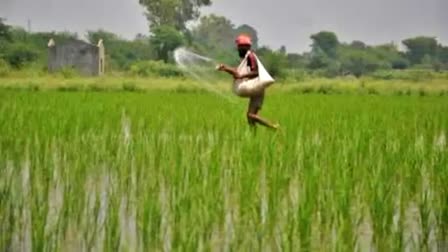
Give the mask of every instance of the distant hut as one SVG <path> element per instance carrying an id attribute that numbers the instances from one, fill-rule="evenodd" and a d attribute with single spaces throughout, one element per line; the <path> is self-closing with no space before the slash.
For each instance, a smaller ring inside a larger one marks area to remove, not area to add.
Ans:
<path id="1" fill-rule="evenodd" d="M 105 62 L 105 50 L 102 39 L 99 41 L 97 45 L 94 45 L 80 40 L 72 39 L 65 41 L 64 43 L 58 44 L 52 39 L 48 43 L 48 68 L 51 73 L 65 68 L 74 68 L 80 73 L 87 76 L 98 76 L 104 74 Z"/>

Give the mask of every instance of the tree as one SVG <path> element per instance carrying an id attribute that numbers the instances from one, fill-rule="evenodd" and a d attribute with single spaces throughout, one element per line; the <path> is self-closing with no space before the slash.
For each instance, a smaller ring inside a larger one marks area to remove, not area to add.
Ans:
<path id="1" fill-rule="evenodd" d="M 375 54 L 367 50 L 363 50 L 347 49 L 349 50 L 344 50 L 340 53 L 341 67 L 342 72 L 347 73 L 354 74 L 357 78 L 365 74 L 370 73 L 382 68 L 388 68 L 388 64 L 378 58 Z"/>
<path id="2" fill-rule="evenodd" d="M 408 61 L 403 53 L 399 51 L 397 46 L 393 43 L 388 43 L 390 44 L 385 44 L 367 48 L 368 51 L 380 60 L 384 62 L 386 62 L 394 69 L 405 69 L 409 67 L 409 61 Z"/>
<path id="3" fill-rule="evenodd" d="M 245 34 L 249 35 L 252 39 L 252 47 L 253 49 L 257 49 L 259 45 L 259 42 L 258 33 L 256 30 L 256 29 L 249 25 L 245 24 L 244 24 L 235 29 L 235 33 L 238 34 Z"/>
<path id="4" fill-rule="evenodd" d="M 5 24 L 4 21 L 4 19 L 0 18 L 0 40 L 4 40 L 9 41 L 11 39 L 10 30 L 10 26 Z"/>
<path id="5" fill-rule="evenodd" d="M 201 18 L 197 26 L 192 28 L 191 32 L 185 34 L 191 36 L 190 46 L 195 49 L 198 53 L 211 57 L 225 63 L 230 64 L 234 64 L 237 55 L 234 50 L 235 44 L 234 40 L 236 36 L 236 34 L 233 23 L 228 19 L 224 17 L 215 15 L 201 17 Z"/>
<path id="6" fill-rule="evenodd" d="M 146 8 L 147 13 L 146 14 L 148 20 L 150 24 L 150 28 L 152 29 L 159 26 L 170 26 L 174 27 L 177 31 L 186 31 L 186 23 L 191 20 L 198 18 L 200 13 L 199 11 L 200 7 L 210 5 L 212 0 L 139 0 L 139 3 Z"/>
<path id="7" fill-rule="evenodd" d="M 267 47 L 263 47 L 257 50 L 257 54 L 270 74 L 275 78 L 282 77 L 284 77 L 285 73 L 284 69 L 286 68 L 288 63 L 285 55 L 279 52 L 274 51 Z"/>
<path id="8" fill-rule="evenodd" d="M 339 43 L 338 39 L 335 33 L 326 31 L 323 31 L 312 35 L 311 38 L 313 40 L 313 44 L 312 45 L 313 51 L 316 50 L 321 49 L 328 57 L 333 58 L 333 59 L 337 57 L 337 50 Z"/>
<path id="9" fill-rule="evenodd" d="M 154 53 L 149 41 L 150 39 L 142 35 L 137 36 L 134 40 L 127 40 L 120 37 L 113 33 L 103 30 L 96 31 L 87 31 L 86 37 L 91 44 L 96 44 L 102 39 L 106 47 L 106 56 L 107 58 L 106 63 L 109 68 L 122 69 L 128 69 L 136 61 L 143 61 L 148 60 L 156 58 L 155 57 Z"/>
<path id="10" fill-rule="evenodd" d="M 88 41 L 92 44 L 97 44 L 101 39 L 106 42 L 111 43 L 112 43 L 121 39 L 115 34 L 101 29 L 100 30 L 94 31 L 87 31 L 86 37 Z"/>
<path id="11" fill-rule="evenodd" d="M 421 64 L 419 64 L 419 68 L 428 69 L 432 69 L 434 64 L 435 63 L 436 63 L 434 58 L 427 54 L 425 55 L 424 56 L 421 61 Z"/>
<path id="12" fill-rule="evenodd" d="M 33 48 L 29 44 L 21 43 L 13 43 L 8 47 L 5 55 L 4 56 L 5 60 L 13 67 L 19 69 L 26 65 L 26 64 L 30 63 L 34 61 L 39 57 L 39 53 Z"/>
<path id="13" fill-rule="evenodd" d="M 12 41 L 26 41 L 29 35 L 30 35 L 26 30 L 21 27 L 13 27 L 9 30 L 10 36 Z"/>
<path id="14" fill-rule="evenodd" d="M 75 34 L 64 32 L 46 32 L 30 33 L 19 27 L 8 28 L 8 33 L 9 41 L 1 43 L 0 50 L 1 57 L 13 67 L 20 68 L 30 63 L 37 61 L 42 64 L 46 61 L 47 55 L 47 45 L 50 39 L 54 39 L 58 43 L 62 42 L 68 39 L 77 37 Z"/>
<path id="15" fill-rule="evenodd" d="M 77 34 L 72 33 L 68 32 L 49 32 L 27 33 L 26 31 L 26 34 L 18 35 L 19 36 L 25 36 L 25 40 L 29 41 L 28 42 L 28 43 L 33 44 L 36 49 L 40 50 L 41 48 L 44 49 L 48 43 L 50 39 L 54 39 L 57 43 L 63 43 L 68 40 L 77 39 Z M 13 40 L 18 40 L 15 36 Z"/>
<path id="16" fill-rule="evenodd" d="M 288 67 L 291 68 L 305 68 L 307 61 L 304 56 L 301 55 L 296 53 L 290 53 L 288 54 L 287 55 Z"/>
<path id="17" fill-rule="evenodd" d="M 282 45 L 279 49 L 278 52 L 281 54 L 286 56 L 287 52 L 286 46 Z"/>
<path id="18" fill-rule="evenodd" d="M 356 49 L 366 49 L 367 47 L 367 46 L 364 42 L 356 40 L 354 41 L 349 45 L 353 48 Z"/>
<path id="19" fill-rule="evenodd" d="M 4 64 L 4 61 L 2 59 L 6 50 L 6 48 L 11 41 L 10 27 L 4 23 L 4 19 L 0 18 L 0 66 L 3 61 Z"/>
<path id="20" fill-rule="evenodd" d="M 438 52 L 438 57 L 441 63 L 446 64 L 448 68 L 448 47 L 445 47 L 440 45 Z"/>
<path id="21" fill-rule="evenodd" d="M 201 17 L 199 25 L 192 30 L 192 34 L 194 41 L 207 47 L 211 51 L 231 49 L 235 46 L 234 45 L 235 33 L 234 26 L 231 21 L 226 18 L 221 16 L 217 16 L 212 14 L 212 15 Z"/>
<path id="22" fill-rule="evenodd" d="M 134 41 L 145 41 L 149 40 L 149 37 L 146 35 L 139 33 L 135 36 Z"/>
<path id="23" fill-rule="evenodd" d="M 174 28 L 169 26 L 159 26 L 153 29 L 152 34 L 150 38 L 151 43 L 156 51 L 158 59 L 163 61 L 168 62 L 170 58 L 170 54 L 178 47 L 184 43 L 184 38 L 182 34 Z"/>
<path id="24" fill-rule="evenodd" d="M 408 58 L 413 65 L 417 64 L 421 64 L 423 59 L 427 55 L 432 58 L 436 57 L 438 46 L 437 40 L 434 38 L 430 37 L 426 37 L 420 36 L 421 37 L 412 38 L 404 40 L 403 43 L 407 48 L 407 54 Z"/>
<path id="25" fill-rule="evenodd" d="M 311 53 L 309 62 L 307 67 L 312 70 L 315 70 L 324 68 L 330 65 L 331 61 L 332 61 L 329 57 L 320 47 L 316 47 Z"/>

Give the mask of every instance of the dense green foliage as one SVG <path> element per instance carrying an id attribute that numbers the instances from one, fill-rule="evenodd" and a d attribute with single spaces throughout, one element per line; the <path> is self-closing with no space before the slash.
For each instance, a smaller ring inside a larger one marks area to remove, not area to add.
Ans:
<path id="1" fill-rule="evenodd" d="M 339 42 L 337 36 L 333 32 L 323 31 L 316 34 L 311 35 L 311 39 L 313 40 L 313 44 L 312 45 L 313 51 L 320 50 L 327 56 L 331 58 L 336 58 L 337 54 L 337 50 L 339 45 Z"/>
<path id="2" fill-rule="evenodd" d="M 155 49 L 158 58 L 167 63 L 170 59 L 171 53 L 177 48 L 184 44 L 184 39 L 183 34 L 178 31 L 172 27 L 168 26 L 157 26 L 152 31 L 152 35 L 150 39 L 151 43 Z"/>
<path id="3" fill-rule="evenodd" d="M 10 40 L 10 28 L 6 23 L 5 25 L 4 19 L 0 18 L 0 41 L 6 40 Z"/>
<path id="4" fill-rule="evenodd" d="M 446 47 L 438 44 L 436 39 L 432 38 L 421 37 L 404 40 L 403 43 L 407 48 L 407 52 L 400 52 L 395 44 L 388 44 L 376 46 L 369 46 L 360 41 L 354 41 L 350 44 L 340 43 L 334 33 L 328 32 L 322 32 L 311 36 L 313 43 L 311 55 L 308 64 L 308 68 L 322 73 L 327 77 L 350 74 L 358 77 L 375 72 L 379 70 L 401 70 L 409 68 L 424 69 L 430 69 L 438 71 L 448 68 L 448 62 L 445 57 Z"/>
<path id="5" fill-rule="evenodd" d="M 424 63 L 424 59 L 425 57 L 429 57 L 430 59 L 434 59 L 437 55 L 438 45 L 437 40 L 434 38 L 422 37 L 415 37 L 417 38 L 408 39 L 403 41 L 403 43 L 408 49 L 408 57 L 412 64 L 420 64 Z"/>
<path id="6" fill-rule="evenodd" d="M 210 94 L 195 94 L 179 89 L 178 93 L 168 92 L 135 93 L 117 92 L 101 93 L 0 91 L 0 206 L 0 251 L 14 251 L 27 246 L 33 251 L 160 251 L 164 250 L 183 251 L 207 250 L 226 251 L 258 251 L 264 249 L 295 251 L 301 248 L 306 251 L 334 251 L 374 250 L 378 251 L 429 250 L 439 241 L 446 241 L 448 232 L 448 158 L 446 137 L 448 133 L 448 100 L 444 97 L 327 96 L 282 94 L 268 96 L 263 114 L 281 122 L 284 131 L 276 134 L 261 128 L 256 134 L 249 130 L 244 119 L 246 104 L 243 100 L 233 104 Z"/>
<path id="7" fill-rule="evenodd" d="M 236 34 L 234 27 L 231 21 L 224 17 L 213 15 L 202 17 L 199 21 L 199 25 L 192 30 L 192 34 L 195 42 L 204 47 L 208 50 L 212 52 L 221 51 L 225 50 L 230 51 L 234 50 L 235 46 L 234 41 Z"/>
<path id="8" fill-rule="evenodd" d="M 171 64 L 167 64 L 161 61 L 143 61 L 134 63 L 130 68 L 131 75 L 143 77 L 182 77 L 184 74 L 180 69 Z"/>
<path id="9" fill-rule="evenodd" d="M 26 64 L 34 61 L 38 58 L 38 54 L 37 50 L 36 50 L 30 46 L 24 43 L 13 43 L 15 44 L 10 44 L 7 48 L 6 52 L 3 55 L 4 60 L 6 60 L 13 67 L 19 69 L 26 65 Z"/>
<path id="10" fill-rule="evenodd" d="M 182 31 L 186 31 L 186 24 L 188 21 L 196 19 L 200 14 L 199 10 L 201 6 L 206 6 L 211 4 L 211 0 L 139 0 L 139 3 L 146 8 L 147 12 L 147 18 L 151 28 L 162 26 L 168 26 L 172 27 L 177 30 Z"/>
<path id="11" fill-rule="evenodd" d="M 302 54 L 294 53 L 288 53 L 287 48 L 283 46 L 277 50 L 265 46 L 259 41 L 257 29 L 247 24 L 238 26 L 225 17 L 212 14 L 207 16 L 202 16 L 194 25 L 186 26 L 187 22 L 198 18 L 200 7 L 212 3 L 208 0 L 194 1 L 161 0 L 155 1 L 140 0 L 141 4 L 146 7 L 150 26 L 150 36 L 138 35 L 134 40 L 127 40 L 105 30 L 89 31 L 86 35 L 86 39 L 95 45 L 101 38 L 106 46 L 107 59 L 106 63 L 108 71 L 129 71 L 133 65 L 143 61 L 163 61 L 170 64 L 174 64 L 172 54 L 177 47 L 185 46 L 201 54 L 227 64 L 236 65 L 238 61 L 238 56 L 235 50 L 234 40 L 237 35 L 244 33 L 252 36 L 254 48 L 271 73 L 278 79 L 296 78 L 291 73 L 303 72 L 322 77 L 333 77 L 351 75 L 358 77 L 372 74 L 378 71 L 417 69 L 440 71 L 448 71 L 448 47 L 439 44 L 436 38 L 420 36 L 403 40 L 406 51 L 399 51 L 398 46 L 394 44 L 374 45 L 368 45 L 361 41 L 356 40 L 349 43 L 340 41 L 335 33 L 328 31 L 324 31 L 311 35 L 311 51 Z M 18 69 L 31 65 L 41 69 L 45 68 L 47 55 L 46 44 L 51 37 L 61 44 L 64 40 L 77 38 L 77 34 L 63 33 L 30 33 L 20 28 L 11 28 L 0 18 L 0 59 L 8 63 L 10 67 Z"/>
<path id="12" fill-rule="evenodd" d="M 228 19 L 226 17 L 218 16 L 212 14 L 212 15 L 201 17 L 198 24 L 191 29 L 191 39 L 189 45 L 191 47 L 201 54 L 203 54 L 227 64 L 236 64 L 239 56 L 235 50 L 235 38 L 240 34 L 245 34 L 250 35 L 253 41 L 254 48 L 258 48 L 259 41 L 258 40 L 258 34 L 256 29 L 246 24 L 237 27 Z"/>
<path id="13" fill-rule="evenodd" d="M 4 24 L 0 22 L 0 34 L 8 34 L 6 35 L 0 35 L 0 58 L 7 62 L 12 66 L 18 68 L 26 67 L 35 62 L 39 69 L 44 69 L 47 64 L 47 46 L 50 39 L 52 39 L 57 43 L 62 43 L 70 39 L 77 39 L 78 35 L 65 32 L 28 32 L 21 28 L 14 28 L 8 27 L 8 32 L 1 32 L 1 28 Z M 156 59 L 156 53 L 151 46 L 149 38 L 139 34 L 134 40 L 128 40 L 121 38 L 115 34 L 102 30 L 96 31 L 88 31 L 85 37 L 86 40 L 93 44 L 97 44 L 101 38 L 106 46 L 106 63 L 108 71 L 124 71 L 129 69 L 129 67 L 137 61 L 149 60 Z"/>
<path id="14" fill-rule="evenodd" d="M 106 48 L 106 63 L 110 71 L 111 70 L 125 70 L 129 69 L 131 65 L 138 61 L 150 60 L 155 59 L 155 53 L 149 41 L 148 37 L 141 35 L 137 35 L 135 39 L 131 41 L 123 39 L 113 33 L 102 30 L 96 31 L 88 31 L 86 37 L 89 42 L 93 44 L 97 44 L 102 38 Z"/>

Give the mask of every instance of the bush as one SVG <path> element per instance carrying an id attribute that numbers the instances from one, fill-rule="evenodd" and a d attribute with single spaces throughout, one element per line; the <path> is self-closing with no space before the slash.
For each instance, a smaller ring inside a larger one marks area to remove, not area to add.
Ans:
<path id="1" fill-rule="evenodd" d="M 297 82 L 302 82 L 306 80 L 307 75 L 306 71 L 299 69 L 286 69 L 288 70 L 284 70 L 284 74 L 286 78 L 290 81 Z"/>
<path id="2" fill-rule="evenodd" d="M 391 67 L 388 64 L 376 58 L 375 56 L 364 51 L 350 51 L 345 53 L 342 58 L 342 62 L 341 67 L 344 72 L 347 72 L 359 77 L 366 74 L 374 72 L 379 69 L 386 69 Z"/>
<path id="3" fill-rule="evenodd" d="M 9 75 L 11 70 L 9 64 L 5 61 L 1 59 L 0 60 L 0 77 L 7 77 Z"/>
<path id="4" fill-rule="evenodd" d="M 379 91 L 373 87 L 368 87 L 367 90 L 367 94 L 372 95 L 378 95 L 379 93 Z"/>
<path id="5" fill-rule="evenodd" d="M 418 90 L 418 95 L 422 97 L 427 95 L 427 91 L 425 89 L 421 88 Z"/>
<path id="6" fill-rule="evenodd" d="M 339 76 L 341 72 L 341 65 L 340 63 L 335 61 L 331 61 L 327 67 L 322 70 L 324 71 L 320 74 L 324 75 L 322 76 L 328 78 L 333 78 Z"/>
<path id="7" fill-rule="evenodd" d="M 417 82 L 424 80 L 431 80 L 434 78 L 434 74 L 432 71 L 428 70 L 409 70 L 411 71 L 402 72 L 407 74 L 403 76 L 403 79 L 412 81 Z"/>
<path id="8" fill-rule="evenodd" d="M 4 58 L 13 68 L 19 69 L 23 67 L 23 66 L 36 60 L 39 56 L 38 52 L 28 45 L 19 43 L 14 43 L 9 46 L 6 51 L 6 55 L 5 53 Z"/>
<path id="9" fill-rule="evenodd" d="M 87 90 L 93 92 L 102 92 L 109 91 L 109 89 L 107 87 L 99 85 L 100 84 L 95 83 L 94 84 L 88 85 L 88 86 Z"/>
<path id="10" fill-rule="evenodd" d="M 74 84 L 72 85 L 64 86 L 60 86 L 56 88 L 57 91 L 66 92 L 77 92 L 83 90 L 83 89 L 82 85 L 78 85 Z"/>
<path id="11" fill-rule="evenodd" d="M 401 70 L 406 69 L 410 66 L 410 64 L 408 60 L 403 58 L 396 58 L 391 61 L 391 65 L 393 69 Z"/>
<path id="12" fill-rule="evenodd" d="M 130 72 L 132 75 L 144 77 L 182 77 L 184 76 L 182 71 L 174 65 L 168 64 L 161 61 L 141 61 L 131 65 Z"/>
<path id="13" fill-rule="evenodd" d="M 287 66 L 287 60 L 285 56 L 280 53 L 276 52 L 268 51 L 260 55 L 260 59 L 266 68 L 267 71 L 275 78 L 279 78 L 281 79 L 286 77 L 286 74 L 285 69 Z"/>
<path id="14" fill-rule="evenodd" d="M 393 70 L 387 71 L 378 71 L 371 74 L 370 76 L 375 79 L 386 80 L 401 80 L 417 82 L 424 80 L 431 80 L 435 78 L 435 74 L 433 71 L 429 70 L 417 70 L 413 69 L 415 70 L 409 70 L 391 71 Z"/>
<path id="15" fill-rule="evenodd" d="M 335 94 L 339 92 L 330 84 L 323 84 L 319 86 L 316 91 L 317 91 L 317 93 L 328 95 L 326 94 Z"/>
<path id="16" fill-rule="evenodd" d="M 60 74 L 66 79 L 70 79 L 79 76 L 79 72 L 75 69 L 72 67 L 65 67 L 61 69 L 57 72 Z"/>
<path id="17" fill-rule="evenodd" d="M 123 91 L 132 92 L 138 92 L 143 91 L 133 82 L 124 82 L 122 85 L 122 89 Z"/>
<path id="18" fill-rule="evenodd" d="M 165 62 L 169 62 L 171 54 L 175 49 L 181 46 L 185 43 L 185 39 L 182 33 L 177 30 L 173 27 L 165 25 L 160 25 L 151 30 L 152 35 L 150 38 L 150 42 L 153 46 L 157 53 L 158 59 Z"/>
<path id="19" fill-rule="evenodd" d="M 384 80 L 392 80 L 396 78 L 396 72 L 394 71 L 379 71 L 372 73 L 370 76 L 375 79 Z"/>
<path id="20" fill-rule="evenodd" d="M 40 91 L 40 86 L 36 84 L 30 84 L 27 86 L 27 90 L 35 92 Z"/>
<path id="21" fill-rule="evenodd" d="M 341 69 L 339 63 L 334 61 L 335 62 L 330 63 L 327 67 L 321 69 L 315 70 L 312 72 L 314 77 L 333 78 L 334 78 L 341 75 Z"/>

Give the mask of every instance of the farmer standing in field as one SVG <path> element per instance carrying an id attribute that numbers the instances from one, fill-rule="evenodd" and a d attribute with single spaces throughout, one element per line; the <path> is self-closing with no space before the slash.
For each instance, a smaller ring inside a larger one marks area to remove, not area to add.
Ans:
<path id="1" fill-rule="evenodd" d="M 246 35 L 239 35 L 236 40 L 237 49 L 240 57 L 243 61 L 247 56 L 247 67 L 251 70 L 244 74 L 239 74 L 238 69 L 227 66 L 223 64 L 220 64 L 217 69 L 228 73 L 233 76 L 235 81 L 240 80 L 250 80 L 259 77 L 259 69 L 257 59 L 255 53 L 251 50 L 252 42 L 250 37 Z M 259 124 L 272 129 L 279 129 L 279 124 L 273 124 L 259 116 L 258 114 L 262 107 L 264 100 L 265 91 L 263 90 L 248 97 L 249 103 L 247 114 L 247 119 L 250 126 L 254 127 Z"/>

